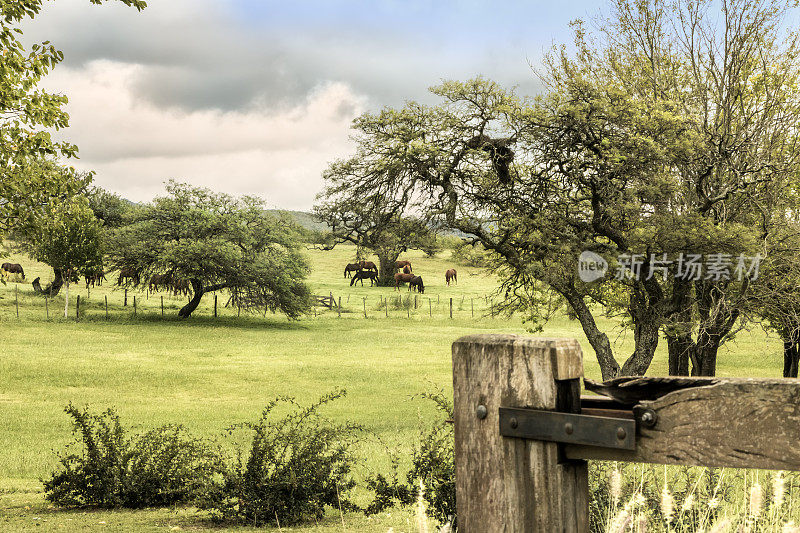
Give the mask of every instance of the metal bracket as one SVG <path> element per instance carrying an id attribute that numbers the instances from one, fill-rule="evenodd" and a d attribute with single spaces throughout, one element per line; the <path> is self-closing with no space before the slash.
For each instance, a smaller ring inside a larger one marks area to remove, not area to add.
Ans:
<path id="1" fill-rule="evenodd" d="M 517 408 L 501 408 L 499 410 L 499 427 L 501 436 L 563 443 L 587 445 L 614 449 L 635 450 L 636 421 L 632 419 L 575 414 L 559 412 Z"/>

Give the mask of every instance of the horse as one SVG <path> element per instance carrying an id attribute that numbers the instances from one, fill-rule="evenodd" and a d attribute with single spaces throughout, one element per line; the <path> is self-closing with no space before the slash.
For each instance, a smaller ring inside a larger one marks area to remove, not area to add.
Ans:
<path id="1" fill-rule="evenodd" d="M 402 270 L 403 273 L 406 274 L 410 274 L 412 273 L 411 269 L 409 265 L 405 265 Z"/>
<path id="2" fill-rule="evenodd" d="M 87 290 L 90 286 L 94 287 L 95 285 L 100 286 L 102 285 L 102 281 L 106 280 L 105 274 L 101 268 L 97 270 L 91 270 L 84 273 L 86 284 Z"/>
<path id="3" fill-rule="evenodd" d="M 0 267 L 4 273 L 7 273 L 9 277 L 13 274 L 19 274 L 23 280 L 25 280 L 25 276 L 23 267 L 19 264 L 9 263 L 3 263 Z"/>
<path id="4" fill-rule="evenodd" d="M 353 275 L 351 281 L 350 286 L 352 287 L 356 281 L 361 281 L 361 285 L 363 286 L 363 279 L 370 279 L 370 286 L 377 284 L 378 275 L 377 271 L 367 270 L 360 270 Z"/>
<path id="5" fill-rule="evenodd" d="M 188 296 L 191 291 L 191 286 L 189 281 L 185 279 L 173 279 L 172 284 L 173 296 Z"/>
<path id="6" fill-rule="evenodd" d="M 401 283 L 411 282 L 413 278 L 417 277 L 412 274 L 396 273 L 394 276 L 395 283 L 395 287 L 398 291 Z M 411 288 L 409 285 L 409 291 Z"/>
<path id="7" fill-rule="evenodd" d="M 165 274 L 156 274 L 152 275 L 149 282 L 148 289 L 151 292 L 156 292 L 162 289 L 166 289 L 168 292 L 173 286 L 173 281 L 172 276 L 169 272 Z"/>
<path id="8" fill-rule="evenodd" d="M 421 276 L 414 276 L 409 282 L 409 290 L 415 289 L 420 293 L 424 293 L 425 287 L 424 289 L 424 284 Z"/>
<path id="9" fill-rule="evenodd" d="M 123 279 L 127 283 L 132 282 L 136 285 L 138 285 L 140 280 L 139 274 L 134 268 L 130 267 L 125 267 L 120 270 L 118 279 L 117 284 L 119 286 L 123 284 Z"/>
<path id="10" fill-rule="evenodd" d="M 346 265 L 344 269 L 344 277 L 347 278 L 352 276 L 351 272 L 357 272 L 362 269 L 361 264 L 359 263 L 351 263 Z"/>
<path id="11" fill-rule="evenodd" d="M 404 267 L 408 267 L 408 272 L 406 273 L 411 273 L 412 271 L 412 266 L 410 261 L 404 260 L 398 260 L 395 262 L 395 266 L 396 270 L 404 269 Z"/>
<path id="12" fill-rule="evenodd" d="M 450 286 L 451 280 L 457 284 L 457 273 L 456 269 L 448 269 L 445 273 L 445 279 L 447 286 Z"/>
<path id="13" fill-rule="evenodd" d="M 374 262 L 370 261 L 360 261 L 359 264 L 362 270 L 369 270 L 373 271 L 377 273 L 378 269 Z"/>

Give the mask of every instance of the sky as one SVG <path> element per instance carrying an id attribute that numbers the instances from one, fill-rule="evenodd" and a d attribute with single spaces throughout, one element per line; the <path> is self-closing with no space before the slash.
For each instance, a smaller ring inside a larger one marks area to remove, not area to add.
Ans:
<path id="1" fill-rule="evenodd" d="M 569 21 L 578 18 L 590 18 L 605 7 L 601 0 L 523 1 L 432 0 L 314 1 L 231 0 L 148 0 L 148 8 L 140 12 L 113 1 L 98 7 L 85 0 L 47 1 L 41 15 L 23 26 L 26 44 L 48 40 L 65 53 L 65 59 L 42 83 L 43 88 L 69 97 L 70 127 L 57 135 L 78 145 L 81 159 L 70 163 L 81 170 L 95 170 L 95 183 L 133 201 L 147 201 L 163 193 L 166 180 L 174 179 L 222 192 L 260 196 L 273 208 L 309 210 L 323 185 L 322 173 L 331 161 L 353 153 L 350 124 L 362 112 L 400 106 L 407 100 L 435 103 L 427 89 L 446 79 L 465 79 L 481 75 L 530 96 L 540 90 L 532 67 L 554 43 L 570 43 Z"/>

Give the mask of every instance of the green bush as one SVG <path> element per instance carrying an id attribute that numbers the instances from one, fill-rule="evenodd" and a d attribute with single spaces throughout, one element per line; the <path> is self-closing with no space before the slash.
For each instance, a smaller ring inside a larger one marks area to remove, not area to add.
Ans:
<path id="1" fill-rule="evenodd" d="M 73 418 L 73 432 L 77 441 L 71 446 L 82 445 L 81 453 L 69 453 L 60 457 L 61 470 L 52 472 L 50 479 L 43 481 L 47 500 L 64 507 L 138 508 L 190 502 L 198 495 L 209 490 L 208 486 L 223 469 L 219 454 L 201 440 L 188 437 L 181 426 L 164 426 L 138 436 L 128 438 L 117 415 L 111 408 L 100 415 L 91 415 L 86 408 L 82 411 L 70 404 L 64 410 Z"/>
<path id="2" fill-rule="evenodd" d="M 400 481 L 398 461 L 393 459 L 391 473 L 388 477 L 380 474 L 368 481 L 368 487 L 375 492 L 375 499 L 366 509 L 367 514 L 379 513 L 397 503 L 410 505 L 417 501 L 420 479 L 425 487 L 423 495 L 429 514 L 442 523 L 450 522 L 452 527 L 456 528 L 455 465 L 454 455 L 453 412 L 452 402 L 440 391 L 435 393 L 428 393 L 421 395 L 435 402 L 443 417 L 431 426 L 423 430 L 418 443 L 412 450 L 410 470 L 405 474 L 405 482 Z"/>
<path id="3" fill-rule="evenodd" d="M 336 424 L 321 415 L 318 410 L 326 404 L 345 395 L 345 391 L 338 391 L 325 396 L 308 407 L 303 407 L 290 398 L 279 398 L 267 405 L 258 423 L 236 426 L 252 431 L 252 440 L 247 458 L 240 453 L 236 464 L 227 470 L 223 484 L 208 492 L 198 503 L 201 508 L 210 510 L 215 517 L 223 521 L 263 525 L 269 523 L 284 526 L 321 518 L 328 507 L 350 510 L 358 509 L 347 497 L 355 484 L 350 474 L 355 462 L 351 449 L 358 427 L 348 424 Z M 289 412 L 282 416 L 275 415 L 277 406 L 289 406 Z"/>

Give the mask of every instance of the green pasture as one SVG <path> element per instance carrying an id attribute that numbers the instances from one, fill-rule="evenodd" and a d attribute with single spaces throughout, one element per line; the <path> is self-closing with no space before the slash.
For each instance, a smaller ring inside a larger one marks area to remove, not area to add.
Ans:
<path id="1" fill-rule="evenodd" d="M 351 286 L 343 276 L 343 266 L 354 258 L 354 248 L 344 247 L 328 252 L 308 250 L 313 269 L 309 281 L 315 294 L 342 299 L 342 313 L 318 306 L 313 314 L 295 322 L 269 312 L 250 314 L 225 306 L 227 294 L 219 293 L 215 319 L 213 295 L 208 295 L 190 320 L 175 318 L 186 298 L 128 290 L 128 306 L 123 305 L 124 291 L 114 286 L 115 274 L 101 287 L 87 290 L 82 282 L 70 287 L 70 317 L 63 318 L 63 295 L 47 301 L 33 294 L 30 281 L 38 275 L 45 286 L 53 271 L 18 255 L 6 260 L 23 264 L 27 281 L 0 286 L 0 531 L 59 530 L 153 531 L 213 528 L 198 512 L 185 508 L 136 512 L 67 512 L 51 510 L 42 498 L 40 480 L 56 465 L 56 453 L 70 440 L 70 422 L 62 410 L 69 401 L 99 411 L 113 406 L 127 425 L 143 430 L 166 423 L 181 423 L 196 435 L 224 440 L 225 427 L 257 418 L 263 406 L 277 395 L 291 395 L 306 403 L 333 389 L 345 388 L 349 395 L 326 409 L 331 417 L 360 423 L 365 429 L 360 451 L 365 460 L 360 475 L 384 470 L 389 463 L 387 448 L 407 450 L 435 411 L 431 403 L 411 396 L 439 387 L 451 395 L 450 344 L 461 335 L 482 332 L 526 333 L 519 318 L 490 317 L 495 280 L 476 269 L 451 264 L 446 253 L 432 260 L 412 251 L 407 257 L 425 281 L 426 294 L 409 293 L 406 288 Z M 782 345 L 777 338 L 756 330 L 742 333 L 720 354 L 718 375 L 779 376 L 782 369 Z M 307 526 L 306 531 L 414 531 L 411 513 L 400 510 L 368 519 L 360 515 L 332 513 L 323 524 Z M 599 379 L 598 367 L 576 321 L 561 317 L 548 324 L 544 335 L 579 338 L 584 348 L 586 376 Z M 622 354 L 632 351 L 631 335 L 616 327 L 611 338 Z M 650 374 L 666 372 L 666 345 L 662 342 Z M 454 265 L 459 271 L 458 285 L 446 287 L 443 272 Z M 75 298 L 81 295 L 81 318 L 75 319 Z"/>

